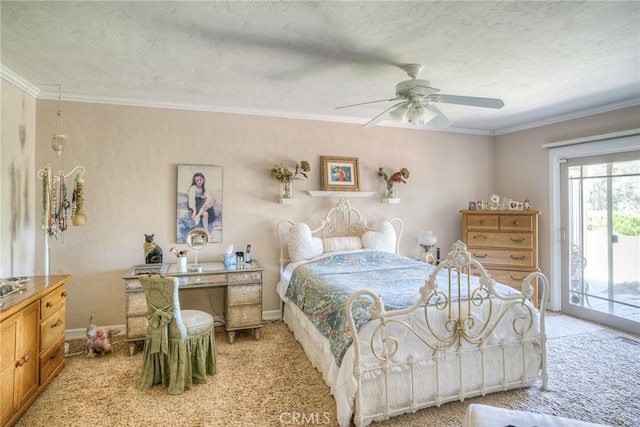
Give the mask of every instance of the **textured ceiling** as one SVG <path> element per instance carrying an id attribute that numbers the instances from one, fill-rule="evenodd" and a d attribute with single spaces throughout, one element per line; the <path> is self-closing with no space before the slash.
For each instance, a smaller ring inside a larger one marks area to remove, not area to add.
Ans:
<path id="1" fill-rule="evenodd" d="M 337 106 L 395 97 L 395 84 L 409 77 L 398 67 L 411 62 L 425 66 L 421 76 L 445 94 L 501 98 L 506 106 L 499 110 L 443 104 L 437 105 L 453 122 L 452 131 L 498 133 L 568 116 L 638 104 L 640 93 L 640 1 L 362 2 L 118 2 L 1 2 L 1 60 L 3 76 L 26 85 L 40 98 L 56 98 L 54 83 L 62 85 L 63 99 L 85 101 L 150 105 L 364 123 L 391 105 L 385 102 L 337 110 Z"/>

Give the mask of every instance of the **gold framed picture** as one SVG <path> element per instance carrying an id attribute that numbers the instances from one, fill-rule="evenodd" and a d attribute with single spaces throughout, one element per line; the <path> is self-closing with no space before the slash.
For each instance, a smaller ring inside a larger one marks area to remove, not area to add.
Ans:
<path id="1" fill-rule="evenodd" d="M 360 191 L 359 182 L 359 172 L 358 163 L 359 159 L 356 157 L 321 156 L 322 191 Z"/>

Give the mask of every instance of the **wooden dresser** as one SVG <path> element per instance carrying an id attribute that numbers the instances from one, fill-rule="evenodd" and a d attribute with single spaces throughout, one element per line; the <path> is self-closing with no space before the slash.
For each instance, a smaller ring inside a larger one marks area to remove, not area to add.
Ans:
<path id="1" fill-rule="evenodd" d="M 70 278 L 69 274 L 56 276 L 38 276 L 30 277 L 25 288 L 3 298 L 4 304 L 0 310 L 0 419 L 3 427 L 13 425 L 50 382 L 65 366 L 64 344 L 66 293 L 66 283 Z"/>
<path id="2" fill-rule="evenodd" d="M 539 271 L 538 258 L 538 221 L 539 211 L 522 211 L 462 210 L 462 240 L 467 246 L 469 251 L 487 270 L 495 281 L 521 290 L 522 281 L 530 272 Z M 535 281 L 533 299 L 534 305 L 538 307 L 538 287 Z"/>
<path id="3" fill-rule="evenodd" d="M 250 263 L 245 264 L 241 267 L 225 267 L 222 262 L 207 262 L 199 264 L 203 267 L 203 272 L 178 272 L 176 264 L 165 264 L 164 275 L 178 277 L 180 292 L 191 289 L 224 287 L 225 291 L 224 318 L 226 329 L 230 343 L 234 343 L 236 330 L 253 329 L 256 340 L 260 340 L 260 331 L 263 325 L 262 318 L 262 273 L 264 269 L 256 258 Z M 125 275 L 126 313 L 126 340 L 132 342 L 144 340 L 146 335 L 147 309 L 145 296 L 139 280 L 140 273 L 136 271 L 144 271 L 146 266 L 135 266 Z M 132 343 L 129 348 L 132 354 L 135 349 Z"/>

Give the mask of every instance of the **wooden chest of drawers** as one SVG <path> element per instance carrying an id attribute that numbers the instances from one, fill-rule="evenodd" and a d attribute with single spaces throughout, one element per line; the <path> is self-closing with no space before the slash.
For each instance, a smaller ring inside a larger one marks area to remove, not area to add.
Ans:
<path id="1" fill-rule="evenodd" d="M 66 282 L 71 278 L 67 274 L 58 276 L 39 276 L 31 277 L 23 289 L 2 299 L 5 304 L 0 311 L 0 425 L 5 426 L 13 425 L 50 382 L 65 366 L 64 344 L 66 289 Z"/>
<path id="2" fill-rule="evenodd" d="M 245 329 L 254 329 L 255 339 L 260 340 L 260 330 L 262 326 L 262 273 L 264 269 L 255 258 L 251 264 L 246 264 L 240 268 L 226 268 L 222 262 L 211 262 L 201 263 L 203 272 L 178 272 L 176 264 L 169 264 L 165 270 L 166 275 L 177 277 L 179 282 L 180 290 L 187 289 L 225 287 L 225 308 L 224 319 L 230 343 L 235 341 L 235 331 Z M 134 267 L 125 275 L 126 313 L 126 341 L 143 341 L 146 335 L 147 311 L 146 299 Z"/>
<path id="3" fill-rule="evenodd" d="M 533 271 L 539 271 L 538 262 L 538 211 L 512 211 L 462 210 L 462 240 L 467 246 L 469 251 L 487 270 L 496 281 L 520 290 L 524 278 Z M 535 306 L 538 307 L 538 294 L 537 283 L 534 283 L 534 293 L 532 297 Z"/>

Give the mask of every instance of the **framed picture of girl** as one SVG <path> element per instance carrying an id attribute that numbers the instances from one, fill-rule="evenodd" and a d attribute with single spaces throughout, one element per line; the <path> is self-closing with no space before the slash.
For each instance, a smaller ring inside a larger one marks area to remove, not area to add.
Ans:
<path id="1" fill-rule="evenodd" d="M 177 243 L 185 243 L 188 230 L 194 227 L 203 227 L 209 235 L 208 243 L 222 242 L 222 208 L 223 204 L 222 183 L 222 166 L 196 165 L 178 165 L 177 188 Z"/>

